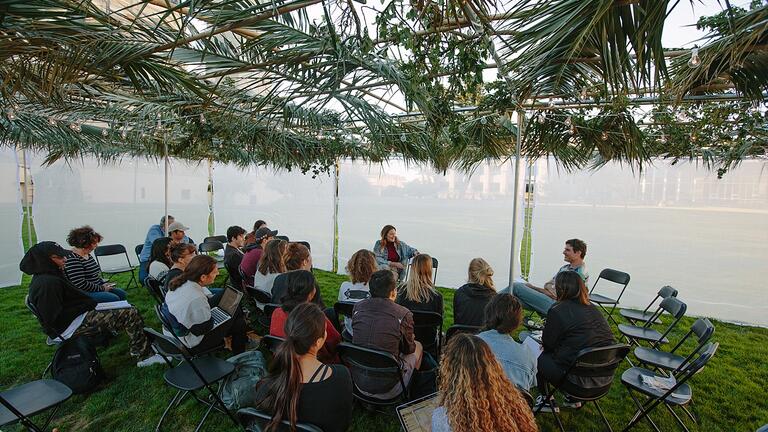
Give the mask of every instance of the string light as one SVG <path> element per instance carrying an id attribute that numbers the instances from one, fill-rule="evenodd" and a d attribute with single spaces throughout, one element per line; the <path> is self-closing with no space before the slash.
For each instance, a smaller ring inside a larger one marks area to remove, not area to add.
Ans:
<path id="1" fill-rule="evenodd" d="M 575 125 L 571 124 L 570 129 L 571 136 L 572 135 L 576 135 L 577 133 L 577 129 Z"/>
<path id="2" fill-rule="evenodd" d="M 662 144 L 666 144 L 667 143 L 667 139 L 666 135 L 662 134 L 661 139 L 660 137 L 660 141 Z"/>
<path id="3" fill-rule="evenodd" d="M 480 120 L 480 123 L 484 125 L 487 124 L 487 119 L 486 117 L 482 117 Z"/>
<path id="4" fill-rule="evenodd" d="M 127 139 L 128 133 L 126 129 L 127 128 L 123 128 L 121 132 L 121 137 L 123 140 Z"/>
<path id="5" fill-rule="evenodd" d="M 17 118 L 15 113 L 13 109 L 8 109 L 6 113 L 7 114 L 7 118 L 12 121 L 16 119 Z"/>
<path id="6" fill-rule="evenodd" d="M 80 124 L 78 122 L 74 122 L 70 124 L 70 129 L 75 132 L 80 133 L 82 129 Z"/>
<path id="7" fill-rule="evenodd" d="M 57 122 L 56 121 L 53 117 L 49 117 L 48 120 L 48 124 L 51 126 L 56 126 Z"/>
<path id="8" fill-rule="evenodd" d="M 554 100 L 550 100 L 549 102 L 549 106 L 550 108 L 554 108 L 555 106 L 555 102 Z"/>
<path id="9" fill-rule="evenodd" d="M 601 139 L 604 141 L 607 141 L 609 137 L 607 132 L 605 131 L 603 131 L 601 135 Z"/>
<path id="10" fill-rule="evenodd" d="M 583 87 L 581 91 L 581 99 L 586 99 L 587 97 L 587 88 L 585 87 Z"/>
<path id="11" fill-rule="evenodd" d="M 207 121 L 203 113 L 202 112 L 199 116 L 199 122 L 201 125 L 205 125 Z"/>
<path id="12" fill-rule="evenodd" d="M 402 142 L 406 142 L 407 141 L 407 137 L 405 133 L 402 133 L 400 137 L 400 139 Z"/>
<path id="13" fill-rule="evenodd" d="M 688 66 L 691 68 L 696 68 L 700 66 L 701 62 L 701 60 L 699 56 L 699 51 L 697 47 L 696 47 L 691 50 L 691 57 L 689 61 L 688 62 Z"/>
<path id="14" fill-rule="evenodd" d="M 104 138 L 108 137 L 109 133 L 109 131 L 105 128 L 106 129 L 102 129 L 101 134 Z"/>

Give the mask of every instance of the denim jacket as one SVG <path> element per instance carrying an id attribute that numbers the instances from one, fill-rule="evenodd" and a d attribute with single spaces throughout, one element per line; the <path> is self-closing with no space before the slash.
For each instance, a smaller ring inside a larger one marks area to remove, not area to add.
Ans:
<path id="1" fill-rule="evenodd" d="M 529 350 L 528 348 L 517 342 L 509 335 L 500 333 L 495 330 L 488 330 L 477 335 L 487 343 L 510 381 L 519 387 L 527 390 L 533 387 L 536 383 L 537 360 Z"/>
<path id="2" fill-rule="evenodd" d="M 380 270 L 381 269 L 389 269 L 387 248 L 385 246 L 382 251 L 381 240 L 377 240 L 374 245 L 373 252 L 376 258 L 376 262 Z M 399 241 L 396 245 L 396 250 L 404 267 L 407 266 L 409 259 L 416 255 L 417 249 L 411 247 L 403 241 Z"/>

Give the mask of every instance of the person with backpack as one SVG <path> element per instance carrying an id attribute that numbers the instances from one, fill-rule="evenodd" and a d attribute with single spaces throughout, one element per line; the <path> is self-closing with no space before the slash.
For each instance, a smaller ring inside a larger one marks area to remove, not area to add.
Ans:
<path id="1" fill-rule="evenodd" d="M 95 310 L 97 302 L 73 286 L 64 276 L 63 269 L 69 252 L 53 241 L 43 241 L 31 247 L 22 258 L 19 267 L 22 272 L 32 276 L 29 288 L 29 302 L 36 312 L 46 334 L 52 338 L 62 337 L 66 340 L 87 334 L 125 331 L 129 337 L 130 354 L 139 360 L 136 366 L 141 367 L 164 362 L 161 356 L 155 354 L 143 332 L 144 322 L 137 310 L 133 307 L 104 310 Z"/>

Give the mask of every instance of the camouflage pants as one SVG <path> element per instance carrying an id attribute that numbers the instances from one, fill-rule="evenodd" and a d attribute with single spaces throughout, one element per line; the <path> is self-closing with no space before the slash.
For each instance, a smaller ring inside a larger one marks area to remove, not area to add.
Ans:
<path id="1" fill-rule="evenodd" d="M 119 332 L 124 331 L 128 334 L 131 355 L 140 359 L 150 356 L 153 352 L 147 339 L 143 332 L 144 322 L 141 316 L 135 308 L 126 308 L 97 311 L 95 310 L 88 312 L 81 326 L 75 331 L 74 336 L 78 335 L 90 333 L 107 331 L 112 332 Z"/>

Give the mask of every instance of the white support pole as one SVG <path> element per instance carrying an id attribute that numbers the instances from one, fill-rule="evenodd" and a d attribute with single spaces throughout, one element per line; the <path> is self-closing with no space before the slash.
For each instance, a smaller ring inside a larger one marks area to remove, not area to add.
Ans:
<path id="1" fill-rule="evenodd" d="M 511 291 L 515 278 L 515 270 L 517 251 L 517 227 L 519 200 L 519 177 L 521 158 L 522 135 L 524 123 L 524 110 L 517 110 L 517 125 L 518 123 L 517 134 L 515 161 L 513 199 L 513 209 L 510 258 L 509 285 Z"/>
<path id="2" fill-rule="evenodd" d="M 169 183 L 169 166 L 168 149 L 167 142 L 164 142 L 164 204 L 165 226 L 165 232 L 168 236 L 168 228 L 169 224 L 168 217 L 168 205 Z"/>
<path id="3" fill-rule="evenodd" d="M 338 234 L 339 236 L 338 227 L 339 186 L 339 179 L 340 169 L 339 160 L 337 159 L 334 165 L 334 204 L 333 217 L 334 221 L 333 226 L 333 240 L 332 263 L 332 269 L 333 273 L 338 273 Z"/>
<path id="4" fill-rule="evenodd" d="M 32 235 L 31 221 L 32 215 L 31 208 L 29 200 L 29 194 L 30 172 L 28 169 L 27 162 L 26 151 L 22 149 L 22 163 L 24 171 L 24 181 L 23 200 L 25 208 L 26 214 L 25 216 L 27 228 L 28 246 L 29 247 L 33 246 Z"/>

